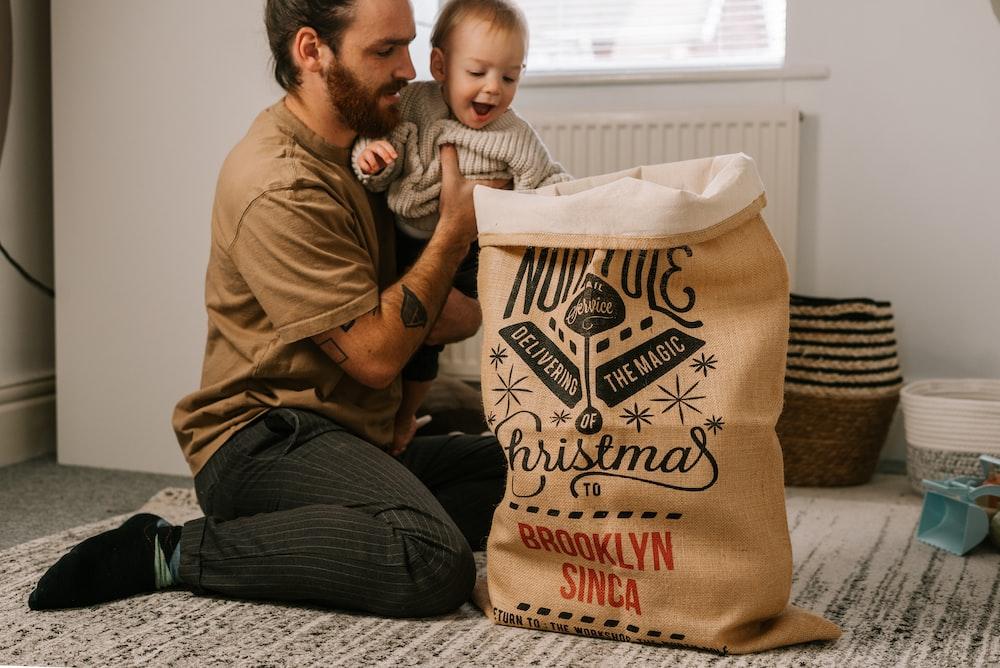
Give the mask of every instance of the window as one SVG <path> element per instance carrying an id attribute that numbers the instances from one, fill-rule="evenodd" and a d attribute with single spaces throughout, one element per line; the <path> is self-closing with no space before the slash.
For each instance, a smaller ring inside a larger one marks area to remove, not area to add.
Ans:
<path id="1" fill-rule="evenodd" d="M 655 71 L 703 69 L 775 68 L 783 66 L 785 51 L 785 0 L 519 0 L 531 27 L 531 44 L 528 60 L 528 74 L 640 73 Z"/>

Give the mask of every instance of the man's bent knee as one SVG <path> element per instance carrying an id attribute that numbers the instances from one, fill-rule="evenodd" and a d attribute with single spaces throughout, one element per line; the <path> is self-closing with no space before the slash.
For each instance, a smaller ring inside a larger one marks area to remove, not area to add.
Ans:
<path id="1" fill-rule="evenodd" d="M 382 585 L 384 603 L 372 610 L 378 614 L 397 617 L 421 617 L 438 615 L 453 611 L 470 598 L 476 577 L 476 568 L 473 556 L 465 540 L 456 532 L 458 540 L 447 546 L 428 543 L 420 536 L 405 536 L 401 538 L 406 544 L 406 564 L 407 582 Z"/>

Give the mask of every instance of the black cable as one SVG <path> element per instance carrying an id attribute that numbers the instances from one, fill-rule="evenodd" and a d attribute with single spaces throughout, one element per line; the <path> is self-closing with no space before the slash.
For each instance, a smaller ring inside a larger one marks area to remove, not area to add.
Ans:
<path id="1" fill-rule="evenodd" d="M 27 281 L 50 297 L 54 299 L 54 290 L 41 282 L 28 273 L 8 252 L 4 246 L 0 242 L 0 252 L 10 263 Z"/>
<path id="2" fill-rule="evenodd" d="M 0 0 L 0 155 L 2 157 L 7 126 L 8 114 L 10 107 L 13 52 L 11 35 L 12 31 L 12 21 L 10 0 Z M 50 297 L 54 299 L 54 290 L 33 277 L 16 261 L 12 257 L 0 242 L 0 252 L 10 263 L 27 281 Z"/>

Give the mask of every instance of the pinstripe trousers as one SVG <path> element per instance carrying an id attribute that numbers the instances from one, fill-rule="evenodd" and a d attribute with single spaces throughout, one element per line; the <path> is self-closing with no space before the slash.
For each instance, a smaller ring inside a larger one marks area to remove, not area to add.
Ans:
<path id="1" fill-rule="evenodd" d="M 427 616 L 449 612 L 468 599 L 475 581 L 475 566 L 470 547 L 484 549 L 493 511 L 505 491 L 506 459 L 494 436 L 418 436 L 398 460 L 348 432 L 330 420 L 307 410 L 275 408 L 239 431 L 213 455 L 195 478 L 196 492 L 205 516 L 182 526 L 179 580 L 196 590 L 243 598 L 309 602 L 389 616 Z"/>

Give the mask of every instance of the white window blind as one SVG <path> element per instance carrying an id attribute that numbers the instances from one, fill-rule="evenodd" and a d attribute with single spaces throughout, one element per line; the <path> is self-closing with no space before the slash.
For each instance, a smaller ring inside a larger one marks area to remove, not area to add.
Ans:
<path id="1" fill-rule="evenodd" d="M 785 0 L 518 0 L 529 21 L 531 37 L 528 65 L 528 73 L 642 72 L 654 70 L 760 68 L 782 67 L 785 53 Z"/>

